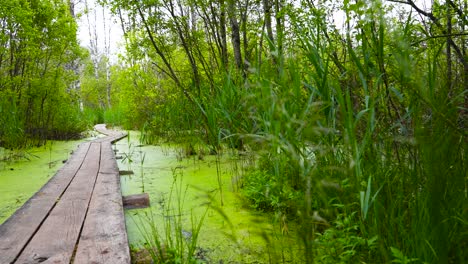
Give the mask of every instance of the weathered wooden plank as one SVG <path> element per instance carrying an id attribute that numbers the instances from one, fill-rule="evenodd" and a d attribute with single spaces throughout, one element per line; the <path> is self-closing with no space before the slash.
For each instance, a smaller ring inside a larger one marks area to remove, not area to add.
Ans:
<path id="1" fill-rule="evenodd" d="M 106 125 L 104 124 L 99 124 L 94 126 L 95 130 L 102 134 L 109 136 L 107 137 L 99 139 L 98 139 L 94 142 L 109 142 L 113 143 L 127 136 L 127 134 L 123 132 L 112 130 L 107 130 Z"/>
<path id="2" fill-rule="evenodd" d="M 92 142 L 104 143 L 102 142 L 108 142 L 113 143 L 127 136 L 128 135 L 124 133 L 120 133 L 115 135 L 114 135 L 103 138 L 97 139 Z"/>
<path id="3" fill-rule="evenodd" d="M 134 172 L 131 170 L 120 170 L 119 172 L 120 176 L 130 175 L 134 175 Z"/>
<path id="4" fill-rule="evenodd" d="M 122 198 L 123 202 L 123 205 L 125 209 L 145 208 L 150 206 L 150 201 L 149 196 L 146 192 L 141 194 L 137 194 L 133 195 L 125 196 Z"/>
<path id="5" fill-rule="evenodd" d="M 110 143 L 102 143 L 102 148 L 100 170 L 88 212 L 78 246 L 74 262 L 75 264 L 100 263 L 130 263 L 130 256 L 121 197 L 119 172 Z"/>
<path id="6" fill-rule="evenodd" d="M 20 253 L 39 227 L 77 173 L 80 168 L 91 144 L 85 143 L 80 145 L 64 166 L 34 195 L 4 223 L 0 227 L 0 263 L 12 263 L 18 257 Z"/>
<path id="7" fill-rule="evenodd" d="M 27 264 L 36 263 L 69 263 L 72 257 L 83 223 L 89 204 L 96 180 L 99 169 L 100 159 L 100 150 L 101 144 L 92 142 L 90 148 L 81 167 L 65 192 L 35 235 L 28 244 L 15 263 Z"/>

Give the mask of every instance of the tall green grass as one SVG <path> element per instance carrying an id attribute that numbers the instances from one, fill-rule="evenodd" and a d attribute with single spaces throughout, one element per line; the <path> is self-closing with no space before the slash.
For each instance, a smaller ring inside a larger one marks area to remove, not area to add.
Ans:
<path id="1" fill-rule="evenodd" d="M 403 262 L 408 260 L 433 263 L 456 263 L 465 261 L 467 256 L 463 249 L 466 245 L 467 204 L 466 187 L 466 133 L 458 124 L 464 91 L 457 88 L 458 94 L 450 97 L 438 67 L 444 54 L 440 52 L 442 43 L 430 40 L 427 49 L 415 51 L 409 43 L 411 19 L 393 29 L 389 28 L 383 14 L 378 12 L 362 21 L 362 29 L 356 35 L 344 34 L 345 47 L 341 41 L 325 40 L 321 32 L 328 30 L 319 11 L 307 27 L 297 29 L 301 48 L 298 53 L 284 55 L 284 67 L 276 68 L 270 65 L 257 65 L 247 83 L 226 82 L 215 101 L 212 112 L 221 113 L 235 113 L 240 110 L 234 124 L 228 115 L 217 115 L 216 124 L 230 133 L 221 139 L 226 141 L 237 135 L 260 155 L 259 166 L 244 179 L 247 196 L 257 209 L 278 211 L 293 216 L 301 225 L 301 240 L 304 245 L 306 262 Z M 234 111 L 229 107 L 231 84 L 243 103 Z M 338 66 L 334 61 L 333 50 L 347 55 L 348 59 Z M 335 255 L 323 251 L 323 244 L 334 248 Z M 331 242 L 335 237 L 340 239 L 335 243 Z"/>
<path id="2" fill-rule="evenodd" d="M 83 132 L 88 128 L 85 116 L 80 110 L 78 106 L 68 95 L 64 95 L 61 101 L 55 101 L 51 103 L 45 100 L 40 109 L 34 107 L 32 103 L 30 108 L 25 108 L 23 102 L 19 101 L 7 91 L 2 91 L 0 94 L 0 146 L 14 149 L 32 146 L 33 145 L 44 145 L 48 139 L 63 140 L 76 139 L 81 137 Z M 39 112 L 39 117 L 33 116 L 32 111 L 35 115 Z"/>
<path id="3" fill-rule="evenodd" d="M 0 121 L 1 125 L 0 134 L 0 145 L 6 148 L 10 148 L 19 146 L 24 144 L 25 139 L 24 134 L 24 130 L 19 111 L 17 108 L 17 104 L 13 96 L 9 96 L 8 93 L 0 93 Z"/>
<path id="4" fill-rule="evenodd" d="M 196 253 L 198 249 L 198 236 L 200 233 L 206 213 L 202 215 L 201 219 L 197 219 L 191 212 L 190 225 L 190 230 L 186 230 L 187 226 L 185 216 L 187 212 L 184 205 L 187 190 L 187 186 L 184 188 L 182 175 L 174 168 L 173 173 L 174 180 L 168 196 L 164 198 L 162 221 L 160 216 L 156 216 L 154 212 L 150 211 L 136 220 L 139 229 L 144 239 L 144 247 L 149 254 L 152 263 L 198 263 L 202 260 L 197 259 Z M 157 223 L 163 223 L 159 226 Z"/>
<path id="5" fill-rule="evenodd" d="M 466 263 L 468 204 L 467 190 L 466 135 L 463 125 L 464 99 L 466 92 L 461 83 L 448 88 L 445 78 L 445 55 L 442 51 L 446 41 L 437 38 L 425 40 L 424 46 L 411 45 L 419 35 L 426 34 L 410 14 L 405 21 L 390 20 L 379 0 L 369 7 L 345 4 L 348 27 L 341 32 L 326 23 L 327 12 L 312 5 L 300 16 L 293 12 L 289 13 L 293 35 L 285 44 L 285 52 L 278 53 L 273 44 L 266 50 L 254 50 L 253 58 L 262 58 L 250 62 L 245 77 L 233 68 L 216 76 L 214 87 L 202 87 L 200 96 L 193 105 L 178 95 L 155 109 L 145 126 L 146 135 L 167 135 L 199 143 L 203 140 L 215 153 L 228 145 L 237 155 L 246 155 L 253 160 L 238 186 L 255 209 L 276 212 L 278 222 L 296 221 L 300 226 L 299 242 L 305 250 L 299 259 L 308 263 L 386 263 L 390 262 L 451 263 Z"/>

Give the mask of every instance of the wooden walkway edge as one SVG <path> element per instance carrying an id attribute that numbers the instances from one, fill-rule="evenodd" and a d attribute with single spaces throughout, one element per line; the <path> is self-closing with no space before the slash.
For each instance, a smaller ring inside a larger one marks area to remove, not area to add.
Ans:
<path id="1" fill-rule="evenodd" d="M 107 130 L 104 125 L 97 125 L 94 129 L 108 136 L 93 141 L 81 144 L 64 166 L 32 197 L 5 222 L 0 227 L 0 264 L 17 263 L 130 263 L 130 256 L 120 189 L 120 177 L 111 144 L 127 135 L 124 133 Z"/>

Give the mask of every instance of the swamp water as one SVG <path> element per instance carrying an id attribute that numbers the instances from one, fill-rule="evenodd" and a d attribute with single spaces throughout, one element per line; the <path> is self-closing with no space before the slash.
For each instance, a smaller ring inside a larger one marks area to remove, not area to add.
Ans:
<path id="1" fill-rule="evenodd" d="M 274 215 L 257 212 L 249 208 L 237 190 L 240 184 L 236 178 L 243 165 L 241 160 L 237 160 L 225 154 L 217 162 L 215 156 L 207 155 L 200 160 L 198 156 L 183 158 L 181 147 L 167 145 L 159 146 L 141 146 L 138 139 L 140 133 L 131 131 L 129 137 L 117 142 L 114 148 L 122 159 L 117 160 L 120 170 L 133 170 L 135 175 L 121 176 L 122 195 L 149 193 L 151 207 L 146 209 L 134 209 L 125 211 L 126 222 L 129 241 L 133 249 L 142 249 L 145 243 L 145 236 L 152 235 L 149 222 L 153 223 L 164 240 L 164 226 L 180 224 L 181 237 L 189 241 L 193 235 L 193 224 L 202 223 L 198 236 L 196 253 L 202 261 L 209 263 L 267 263 L 302 262 L 294 257 L 298 250 L 294 227 L 289 226 L 289 234 L 282 234 L 277 219 Z M 93 140 L 94 137 L 78 141 L 50 141 L 47 145 L 26 150 L 12 152 L 0 148 L 0 225 L 48 181 L 70 156 L 81 142 Z M 219 188 L 219 183 L 222 187 L 222 196 Z"/>
<path id="2" fill-rule="evenodd" d="M 49 141 L 43 146 L 20 150 L 11 151 L 0 147 L 0 224 L 5 221 L 32 196 L 63 166 L 63 164 L 71 155 L 80 143 L 92 140 L 100 136 L 96 136 L 76 141 Z"/>
<path id="3" fill-rule="evenodd" d="M 116 143 L 117 156 L 123 157 L 118 162 L 120 170 L 132 170 L 134 175 L 121 177 L 122 195 L 140 194 L 144 192 L 149 194 L 151 207 L 146 209 L 134 209 L 125 211 L 129 241 L 133 248 L 143 248 L 146 236 L 153 236 L 149 222 L 153 222 L 161 239 L 165 239 L 164 226 L 182 225 L 171 232 L 181 232 L 184 239 L 192 239 L 193 230 L 198 223 L 202 222 L 197 241 L 197 251 L 200 259 L 210 263 L 265 263 L 302 262 L 294 258 L 298 250 L 293 227 L 289 226 L 289 234 L 282 234 L 279 224 L 274 215 L 257 212 L 251 209 L 238 191 L 239 183 L 237 177 L 245 161 L 236 159 L 229 155 L 224 155 L 216 161 L 216 156 L 210 155 L 203 156 L 201 161 L 198 155 L 184 158 L 183 147 L 165 145 L 157 146 L 139 145 L 138 133 L 130 131 L 129 138 Z M 219 189 L 219 182 L 222 187 L 222 195 Z"/>

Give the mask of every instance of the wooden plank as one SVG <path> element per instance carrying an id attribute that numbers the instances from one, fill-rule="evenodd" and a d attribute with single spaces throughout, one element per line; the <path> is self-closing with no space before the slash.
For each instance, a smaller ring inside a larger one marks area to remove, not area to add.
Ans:
<path id="1" fill-rule="evenodd" d="M 109 130 L 107 129 L 105 124 L 99 124 L 94 126 L 95 130 L 102 134 L 106 135 L 109 137 L 101 138 L 94 141 L 96 142 L 109 142 L 113 143 L 127 136 L 127 134 L 123 132 L 113 130 Z"/>
<path id="2" fill-rule="evenodd" d="M 107 124 L 98 124 L 94 126 L 95 130 L 102 134 L 109 135 L 107 134 L 109 130 L 107 130 L 106 125 Z"/>
<path id="3" fill-rule="evenodd" d="M 90 146 L 89 142 L 80 145 L 64 166 L 34 195 L 19 209 L 7 220 L 0 226 L 0 263 L 12 263 L 19 255 L 21 251 L 37 230 L 57 201 L 67 188 L 81 166 Z"/>
<path id="4" fill-rule="evenodd" d="M 90 148 L 80 169 L 66 191 L 60 199 L 40 228 L 28 244 L 15 263 L 27 264 L 36 263 L 69 263 L 72 257 L 83 223 L 89 204 L 96 180 L 99 169 L 100 159 L 100 150 L 101 144 L 92 142 Z"/>
<path id="5" fill-rule="evenodd" d="M 123 205 L 125 209 L 130 209 L 145 208 L 150 206 L 150 201 L 149 196 L 146 192 L 141 194 L 137 194 L 133 195 L 125 196 L 122 198 L 123 202 Z"/>
<path id="6" fill-rule="evenodd" d="M 78 245 L 77 252 L 74 261 L 75 264 L 100 263 L 130 263 L 130 256 L 121 197 L 119 172 L 110 143 L 102 143 L 102 149 L 100 169 L 97 181 L 83 229 Z"/>
<path id="7" fill-rule="evenodd" d="M 105 142 L 114 143 L 119 140 L 120 140 L 128 135 L 124 133 L 119 133 L 119 134 L 108 136 L 107 137 L 94 140 L 93 142 L 103 143 Z"/>

